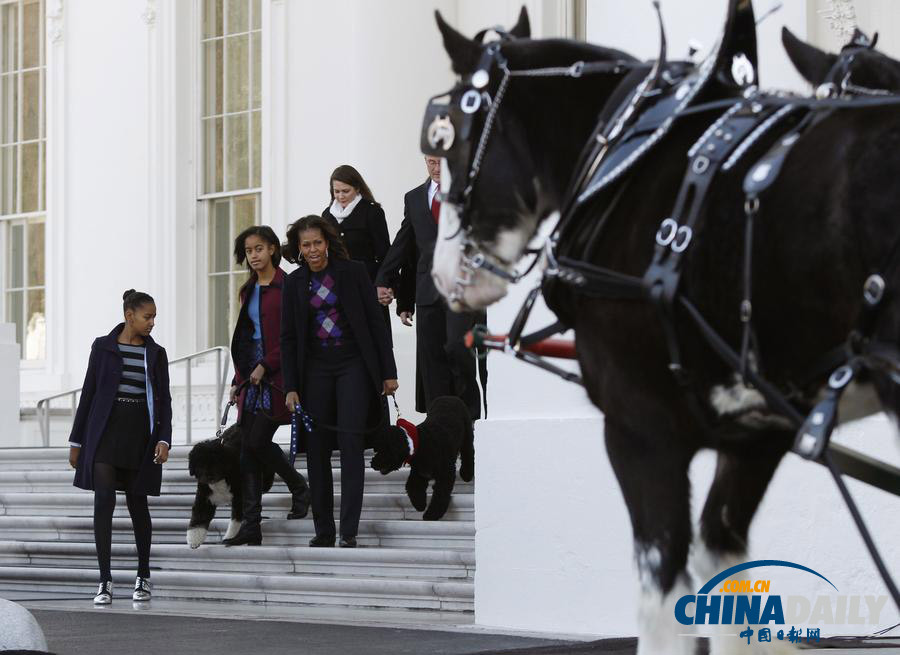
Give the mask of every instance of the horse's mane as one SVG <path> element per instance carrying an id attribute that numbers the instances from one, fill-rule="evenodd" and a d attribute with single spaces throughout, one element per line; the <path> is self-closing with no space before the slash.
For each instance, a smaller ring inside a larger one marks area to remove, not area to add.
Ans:
<path id="1" fill-rule="evenodd" d="M 622 51 L 575 40 L 559 38 L 547 39 L 516 39 L 503 44 L 502 51 L 509 61 L 512 69 L 526 69 L 553 66 L 567 66 L 577 61 L 593 62 L 598 61 L 621 61 L 634 62 L 638 61 L 635 57 Z"/>

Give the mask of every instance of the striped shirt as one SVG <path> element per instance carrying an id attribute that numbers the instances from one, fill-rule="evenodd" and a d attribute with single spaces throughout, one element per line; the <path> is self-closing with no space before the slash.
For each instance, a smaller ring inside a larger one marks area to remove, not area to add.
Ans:
<path id="1" fill-rule="evenodd" d="M 118 347 L 123 359 L 123 369 L 117 391 L 117 397 L 146 399 L 145 347 L 144 345 L 137 346 L 118 343 Z"/>

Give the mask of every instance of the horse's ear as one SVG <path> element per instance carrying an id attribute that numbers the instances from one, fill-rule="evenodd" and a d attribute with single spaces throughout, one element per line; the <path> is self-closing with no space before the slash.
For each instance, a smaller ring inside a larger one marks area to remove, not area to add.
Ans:
<path id="1" fill-rule="evenodd" d="M 481 50 L 480 46 L 451 27 L 443 18 L 439 11 L 435 9 L 435 16 L 438 27 L 442 35 L 445 49 L 451 59 L 454 72 L 461 75 L 473 72 L 477 66 Z"/>
<path id="2" fill-rule="evenodd" d="M 797 38 L 786 26 L 782 28 L 782 42 L 790 59 L 800 74 L 809 82 L 817 86 L 823 83 L 837 60 L 837 56 L 821 50 Z"/>
<path id="3" fill-rule="evenodd" d="M 530 38 L 531 34 L 530 26 L 530 22 L 526 6 L 523 5 L 520 12 L 516 25 L 509 30 L 510 35 L 517 38 Z"/>

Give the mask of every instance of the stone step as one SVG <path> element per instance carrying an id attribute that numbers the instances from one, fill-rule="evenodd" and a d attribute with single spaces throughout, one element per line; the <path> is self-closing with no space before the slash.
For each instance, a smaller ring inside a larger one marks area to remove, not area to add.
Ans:
<path id="1" fill-rule="evenodd" d="M 209 546 L 193 549 L 185 545 L 153 544 L 151 563 L 154 571 L 252 572 L 259 574 L 296 574 L 343 577 L 379 577 L 393 579 L 470 580 L 474 578 L 474 552 L 455 550 L 362 548 L 352 549 L 273 546 L 241 547 Z M 91 543 L 0 541 L 0 567 L 85 568 L 95 570 L 97 566 L 95 546 Z M 137 555 L 133 544 L 114 544 L 112 550 L 112 567 L 128 571 L 133 570 Z"/>
<path id="2" fill-rule="evenodd" d="M 358 544 L 369 547 L 396 548 L 474 550 L 475 527 L 473 521 L 430 521 L 374 520 L 364 519 L 359 523 Z M 20 541 L 94 543 L 92 517 L 42 516 L 0 516 L 0 534 L 6 539 Z M 298 520 L 271 519 L 262 521 L 263 543 L 267 545 L 305 546 L 314 533 L 312 521 L 308 519 Z M 153 544 L 186 544 L 187 518 L 153 518 Z M 113 542 L 131 544 L 134 540 L 130 518 L 113 518 Z M 222 540 L 231 522 L 226 517 L 212 521 L 205 543 L 210 546 Z"/>
<path id="3" fill-rule="evenodd" d="M 93 493 L 84 491 L 63 493 L 0 493 L 0 515 L 15 516 L 93 516 Z M 363 501 L 362 518 L 371 519 L 398 519 L 421 520 L 423 514 L 414 509 L 406 495 L 394 494 L 366 493 Z M 168 494 L 148 499 L 153 518 L 188 518 L 195 494 Z M 474 494 L 459 494 L 452 497 L 443 521 L 472 520 L 474 516 Z M 291 505 L 290 494 L 269 493 L 263 496 L 263 512 L 275 517 L 286 515 Z M 122 496 L 117 503 L 115 516 L 124 517 L 129 515 Z M 340 510 L 341 494 L 335 492 L 334 509 L 336 518 Z M 218 511 L 226 511 L 222 505 Z"/>
<path id="4" fill-rule="evenodd" d="M 151 577 L 156 598 L 307 604 L 353 607 L 403 608 L 421 610 L 472 612 L 474 605 L 474 584 L 470 582 L 372 578 L 349 578 L 334 576 L 295 574 L 271 574 L 216 572 L 155 571 Z M 98 578 L 97 571 L 89 569 L 7 566 L 0 566 L 0 592 L 19 591 L 58 593 L 84 593 L 87 601 L 95 592 Z M 115 585 L 114 602 L 129 602 L 135 573 L 116 570 L 113 575 Z"/>
<path id="5" fill-rule="evenodd" d="M 76 491 L 73 487 L 73 470 L 0 471 L 0 493 L 54 492 Z M 368 467 L 365 472 L 365 488 L 367 492 L 405 494 L 405 485 L 409 472 L 408 467 L 385 475 Z M 164 470 L 161 494 L 194 494 L 197 487 L 197 481 L 184 469 Z M 454 494 L 474 494 L 474 484 L 457 479 L 454 489 Z M 287 488 L 280 477 L 276 476 L 271 493 L 287 493 Z M 341 472 L 339 467 L 332 472 L 336 491 L 340 488 Z M 308 478 L 306 469 L 298 469 L 304 476 Z"/>
<path id="6" fill-rule="evenodd" d="M 0 448 L 0 469 L 7 472 L 12 471 L 37 471 L 56 470 L 71 471 L 68 461 L 69 447 L 49 447 L 47 448 Z M 186 470 L 188 465 L 188 455 L 192 446 L 176 445 L 171 448 L 169 460 L 164 467 L 164 471 L 181 470 Z M 306 470 L 305 454 L 298 454 L 295 464 L 296 468 Z M 340 464 L 339 452 L 335 451 L 332 457 L 332 468 L 339 468 Z M 367 469 L 372 454 L 371 449 L 366 451 L 366 463 Z M 288 453 L 288 445 L 281 443 L 283 450 Z"/>

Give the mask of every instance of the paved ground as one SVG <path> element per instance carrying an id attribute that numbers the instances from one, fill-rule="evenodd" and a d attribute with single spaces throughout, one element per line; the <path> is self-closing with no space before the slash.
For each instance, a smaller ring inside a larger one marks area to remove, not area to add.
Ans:
<path id="1" fill-rule="evenodd" d="M 131 603 L 130 598 L 116 599 L 111 607 L 94 608 L 85 597 L 59 597 L 21 592 L 13 599 L 30 609 L 44 631 L 51 651 L 57 655 L 92 655 L 99 653 L 138 655 L 218 655 L 222 653 L 265 655 L 425 655 L 633 655 L 636 650 L 636 639 L 606 639 L 587 642 L 584 637 L 536 635 L 496 632 L 461 621 L 458 614 L 419 613 L 412 621 L 408 611 L 364 610 L 350 612 L 345 608 L 308 607 L 155 600 L 150 603 Z M 871 652 L 880 655 L 900 655 L 900 637 L 864 643 L 832 642 L 799 653 L 830 655 L 860 655 Z M 701 646 L 698 655 L 707 653 Z"/>
<path id="2" fill-rule="evenodd" d="M 391 628 L 267 621 L 183 618 L 170 616 L 97 612 L 53 611 L 33 611 L 44 631 L 50 650 L 58 655 L 76 655 L 101 653 L 137 655 L 182 654 L 201 655 L 227 653 L 329 655 L 403 655 L 408 654 L 461 655 L 487 652 L 494 653 L 535 646 L 561 645 L 553 641 L 496 635 Z"/>

